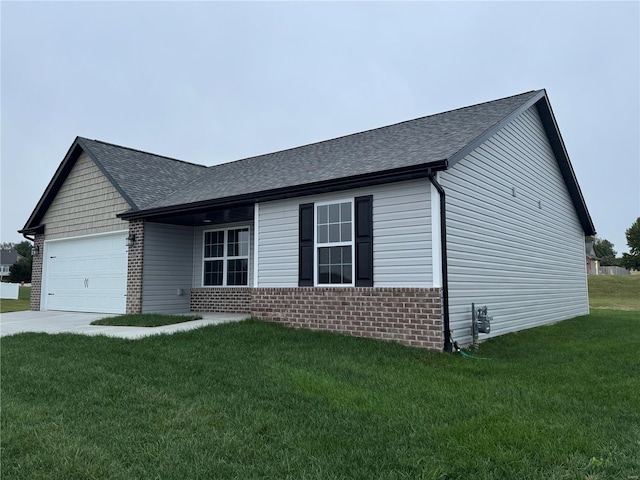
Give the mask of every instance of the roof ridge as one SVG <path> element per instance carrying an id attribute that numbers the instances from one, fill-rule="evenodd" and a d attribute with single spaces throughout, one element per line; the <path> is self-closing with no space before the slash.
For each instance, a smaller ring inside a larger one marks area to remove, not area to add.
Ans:
<path id="1" fill-rule="evenodd" d="M 477 108 L 483 105 L 494 103 L 507 100 L 521 96 L 526 96 L 530 97 L 541 90 L 532 90 L 530 91 L 498 99 L 450 110 L 399 122 L 389 125 L 385 125 L 371 129 L 340 136 L 280 150 L 259 154 L 230 161 L 226 161 L 209 166 L 203 176 L 198 176 L 190 180 L 173 191 L 149 205 L 145 208 L 154 208 L 151 206 L 162 201 L 183 189 L 188 189 L 190 185 L 199 182 L 204 176 L 208 178 L 214 177 L 219 173 L 221 168 L 232 168 L 251 162 L 258 164 L 271 158 L 275 158 L 279 155 L 295 154 L 306 149 L 358 136 L 371 133 L 430 118 L 436 118 L 441 115 L 454 113 L 460 111 L 471 108 Z"/>
<path id="2" fill-rule="evenodd" d="M 493 103 L 504 100 L 541 91 L 542 90 L 531 90 L 526 92 L 479 103 L 441 112 L 395 123 L 339 136 L 306 144 L 265 153 L 242 158 L 226 162 L 223 162 L 209 166 L 206 170 L 210 170 L 215 167 L 219 167 L 223 165 L 227 165 L 285 152 L 293 151 L 315 145 L 331 142 L 345 138 L 377 131 L 420 120 L 437 116 L 480 106 L 486 104 Z"/>
<path id="3" fill-rule="evenodd" d="M 521 96 L 539 92 L 543 90 L 529 90 L 531 91 L 524 92 L 517 94 L 493 100 L 481 102 L 474 104 L 458 108 L 437 113 L 432 115 L 428 115 L 427 117 L 431 117 L 443 114 L 476 107 L 487 104 L 501 101 Z M 420 118 L 426 118 L 425 116 Z"/>
<path id="4" fill-rule="evenodd" d="M 118 148 L 153 156 L 170 160 L 191 165 L 206 168 L 210 168 L 205 165 L 174 158 L 163 155 L 158 154 L 137 149 L 116 144 L 96 139 L 91 139 L 84 137 L 77 137 L 82 139 Z"/>

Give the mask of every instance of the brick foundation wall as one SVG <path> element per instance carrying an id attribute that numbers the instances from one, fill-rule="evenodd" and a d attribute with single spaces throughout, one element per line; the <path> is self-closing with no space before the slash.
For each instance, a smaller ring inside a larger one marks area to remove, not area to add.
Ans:
<path id="1" fill-rule="evenodd" d="M 142 285 L 144 242 L 144 220 L 134 220 L 129 223 L 129 234 L 135 235 L 135 241 L 133 245 L 129 247 L 128 252 L 127 289 L 126 308 L 126 314 L 137 314 L 141 313 L 142 301 Z"/>
<path id="2" fill-rule="evenodd" d="M 439 288 L 337 288 L 310 287 L 306 288 L 253 288 L 251 299 L 251 314 L 257 318 L 297 328 L 331 331 L 355 336 L 395 341 L 405 345 L 441 351 L 444 345 L 441 302 L 441 292 Z"/>
<path id="3" fill-rule="evenodd" d="M 250 313 L 250 308 L 253 289 L 244 287 L 232 288 L 192 288 L 190 298 L 190 311 L 197 312 L 232 313 Z"/>
<path id="4" fill-rule="evenodd" d="M 32 310 L 39 311 L 41 302 L 42 278 L 43 267 L 44 243 L 45 238 L 44 234 L 35 235 L 34 242 L 34 249 L 39 249 L 36 254 L 34 250 L 34 255 L 32 259 L 32 276 L 31 285 L 30 308 Z"/>

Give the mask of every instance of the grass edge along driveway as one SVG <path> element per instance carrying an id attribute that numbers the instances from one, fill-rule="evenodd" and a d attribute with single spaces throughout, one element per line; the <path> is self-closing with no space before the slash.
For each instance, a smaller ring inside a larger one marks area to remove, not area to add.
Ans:
<path id="1" fill-rule="evenodd" d="M 204 318 L 198 314 L 178 315 L 156 314 L 131 314 L 108 317 L 92 321 L 91 325 L 123 326 L 146 327 L 155 327 L 176 324 Z"/>
<path id="2" fill-rule="evenodd" d="M 433 479 L 559 478 L 578 479 L 633 478 L 640 470 L 640 404 L 639 361 L 640 323 L 639 313 L 597 310 L 592 315 L 493 339 L 484 343 L 477 354 L 491 360 L 476 360 L 408 348 L 396 344 L 286 328 L 262 322 L 248 321 L 133 341 L 111 338 L 68 335 L 23 334 L 2 339 L 2 438 L 2 477 L 18 479 L 150 478 Z"/>

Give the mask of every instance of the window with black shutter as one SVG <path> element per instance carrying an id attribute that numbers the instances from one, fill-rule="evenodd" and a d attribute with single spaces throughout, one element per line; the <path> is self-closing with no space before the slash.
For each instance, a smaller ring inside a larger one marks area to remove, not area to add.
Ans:
<path id="1" fill-rule="evenodd" d="M 372 196 L 364 196 L 353 199 L 329 202 L 302 204 L 299 208 L 299 286 L 339 286 L 373 286 L 373 239 Z"/>
<path id="2" fill-rule="evenodd" d="M 314 203 L 308 204 L 303 204 L 299 206 L 299 286 L 314 286 Z"/>
<path id="3" fill-rule="evenodd" d="M 371 196 L 355 197 L 355 211 L 356 225 L 355 229 L 356 261 L 356 272 L 355 285 L 365 287 L 373 287 L 373 197 Z"/>

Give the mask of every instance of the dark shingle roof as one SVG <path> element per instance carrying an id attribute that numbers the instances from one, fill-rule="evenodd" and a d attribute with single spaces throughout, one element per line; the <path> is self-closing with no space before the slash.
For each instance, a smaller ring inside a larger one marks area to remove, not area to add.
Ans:
<path id="1" fill-rule="evenodd" d="M 27 234 L 42 233 L 40 222 L 82 151 L 87 153 L 133 209 L 120 215 L 125 219 L 155 218 L 235 204 L 239 205 L 296 195 L 364 185 L 424 176 L 427 168 L 442 169 L 453 165 L 527 108 L 536 106 L 586 234 L 593 235 L 595 231 L 544 90 L 538 90 L 321 142 L 219 165 L 207 167 L 81 137 L 74 142 L 21 232 Z"/>
<path id="2" fill-rule="evenodd" d="M 18 261 L 18 260 L 23 258 L 16 250 L 10 249 L 0 249 L 0 264 L 5 265 L 12 265 Z"/>
<path id="3" fill-rule="evenodd" d="M 304 146 L 210 167 L 205 175 L 200 176 L 185 187 L 149 205 L 148 208 L 159 208 L 192 203 L 332 180 L 436 162 L 449 159 L 516 110 L 540 91 L 532 91 L 523 94 L 442 113 Z"/>
<path id="4" fill-rule="evenodd" d="M 207 167 L 141 151 L 81 137 L 77 137 L 69 149 L 23 228 L 20 232 L 26 234 L 42 233 L 43 229 L 41 222 L 46 212 L 82 153 L 85 151 L 134 211 L 138 211 L 147 207 L 154 202 L 165 197 L 207 170 Z"/>
<path id="5" fill-rule="evenodd" d="M 586 257 L 587 257 L 591 259 L 598 260 L 600 259 L 597 255 L 594 248 L 594 243 L 592 242 L 586 242 L 585 245 Z"/>
<path id="6" fill-rule="evenodd" d="M 78 137 L 77 141 L 82 148 L 99 166 L 134 209 L 142 209 L 163 198 L 186 184 L 206 171 L 206 166 L 199 165 L 94 140 Z"/>

